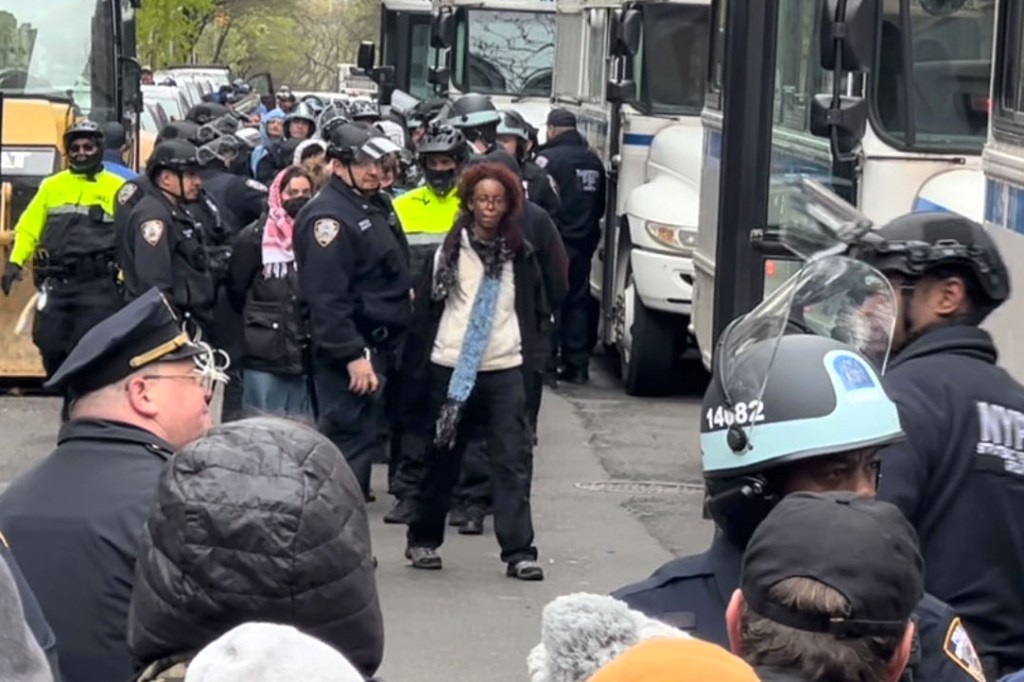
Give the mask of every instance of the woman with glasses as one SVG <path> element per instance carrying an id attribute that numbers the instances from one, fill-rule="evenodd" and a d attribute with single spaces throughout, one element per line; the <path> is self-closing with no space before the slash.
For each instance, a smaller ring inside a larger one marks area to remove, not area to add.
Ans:
<path id="1" fill-rule="evenodd" d="M 403 381 L 403 412 L 409 430 L 430 441 L 425 474 L 415 495 L 406 556 L 417 569 L 441 569 L 442 562 L 436 551 L 444 539 L 445 519 L 467 441 L 485 439 L 494 489 L 495 529 L 507 575 L 521 580 L 543 580 L 543 571 L 537 561 L 530 507 L 532 461 L 525 384 L 534 363 L 537 339 L 550 318 L 539 267 L 532 246 L 523 239 L 523 193 L 520 179 L 502 164 L 482 163 L 466 169 L 459 180 L 458 191 L 462 210 L 415 292 L 416 310 L 404 361 L 407 374 Z"/>
<path id="2" fill-rule="evenodd" d="M 241 231 L 235 241 L 229 266 L 229 291 L 236 307 L 242 310 L 244 327 L 243 386 L 243 404 L 248 411 L 305 414 L 310 412 L 308 381 L 303 361 L 296 302 L 298 283 L 292 239 L 295 218 L 312 196 L 313 179 L 302 166 L 290 166 L 279 173 L 271 185 L 267 211 L 262 217 Z"/>

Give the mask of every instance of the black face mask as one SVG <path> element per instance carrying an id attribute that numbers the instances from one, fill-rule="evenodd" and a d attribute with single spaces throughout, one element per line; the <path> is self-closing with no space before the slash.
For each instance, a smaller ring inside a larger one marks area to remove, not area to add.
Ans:
<path id="1" fill-rule="evenodd" d="M 103 150 L 99 149 L 96 153 L 85 156 L 78 155 L 79 162 L 73 157 L 69 157 L 69 167 L 72 173 L 79 175 L 93 175 L 99 172 L 103 167 Z"/>
<path id="2" fill-rule="evenodd" d="M 440 196 L 446 196 L 455 185 L 457 176 L 457 170 L 455 169 L 440 171 L 442 170 L 432 170 L 428 168 L 423 168 L 423 174 L 427 183 L 434 192 Z"/>
<path id="3" fill-rule="evenodd" d="M 310 201 L 310 197 L 301 196 L 282 201 L 282 207 L 289 217 L 294 219 L 305 205 Z"/>

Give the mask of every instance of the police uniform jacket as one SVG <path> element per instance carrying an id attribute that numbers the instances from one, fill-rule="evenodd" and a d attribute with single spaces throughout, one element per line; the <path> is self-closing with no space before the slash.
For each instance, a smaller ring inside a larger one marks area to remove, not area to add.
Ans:
<path id="1" fill-rule="evenodd" d="M 310 335 L 314 357 L 342 372 L 350 361 L 360 357 L 365 349 L 396 342 L 409 324 L 411 307 L 408 245 L 388 198 L 382 195 L 364 196 L 332 175 L 320 191 L 301 211 L 295 222 L 293 242 L 298 268 L 300 307 Z"/>
<path id="2" fill-rule="evenodd" d="M 884 379 L 887 391 L 898 407 L 907 440 L 883 452 L 879 497 L 899 506 L 917 529 L 926 566 L 925 588 L 949 603 L 963 618 L 981 657 L 996 657 L 1002 667 L 1014 670 L 1024 668 L 1024 468 L 1024 388 L 996 364 L 998 355 L 988 332 L 973 327 L 951 326 L 932 329 L 908 345 L 894 360 Z M 992 671 L 1002 676 L 1007 670 Z"/>
<path id="3" fill-rule="evenodd" d="M 527 197 L 546 211 L 557 224 L 561 207 L 561 201 L 553 180 L 549 174 L 532 161 L 526 161 L 521 164 L 523 182 Z"/>
<path id="4" fill-rule="evenodd" d="M 201 172 L 204 190 L 211 196 L 220 210 L 224 226 L 230 236 L 237 235 L 239 231 L 257 219 L 266 208 L 268 197 L 268 188 L 258 181 L 238 175 L 222 168 L 208 168 Z"/>
<path id="5" fill-rule="evenodd" d="M 567 245 L 580 249 L 593 249 L 600 239 L 600 222 L 605 209 L 606 173 L 600 158 L 588 147 L 586 141 L 578 131 L 572 130 L 563 133 L 539 148 L 536 163 L 553 178 L 558 187 L 561 203 L 557 224 Z"/>
<path id="6" fill-rule="evenodd" d="M 660 568 L 647 580 L 620 588 L 612 596 L 623 601 L 632 608 L 690 633 L 700 638 L 729 648 L 725 617 L 725 612 L 734 590 L 739 588 L 743 551 L 718 532 L 708 551 L 700 554 L 674 559 Z M 917 622 L 917 636 L 908 666 L 915 682 L 982 682 L 959 659 L 956 650 L 947 651 L 947 635 L 961 629 L 959 620 L 948 605 L 926 593 L 914 615 Z"/>
<path id="7" fill-rule="evenodd" d="M 158 287 L 180 314 L 188 314 L 205 327 L 209 324 L 215 293 L 203 236 L 195 221 L 186 211 L 174 204 L 158 189 L 146 179 L 139 179 L 129 183 L 119 196 L 116 217 L 119 233 L 119 265 L 122 271 L 128 299 L 136 298 L 150 288 Z"/>
<path id="8" fill-rule="evenodd" d="M 63 171 L 45 179 L 15 226 L 15 241 L 9 261 L 21 266 L 34 257 L 37 280 L 53 275 L 65 279 L 88 280 L 101 278 L 114 279 L 113 265 L 116 251 L 116 232 L 114 228 L 115 199 L 125 179 L 105 170 L 89 176 Z"/>
<path id="9" fill-rule="evenodd" d="M 126 623 L 138 547 L 160 475 L 172 453 L 172 447 L 151 433 L 125 424 L 99 420 L 77 420 L 66 423 L 60 431 L 57 450 L 15 480 L 0 497 L 0 517 L 3 529 L 57 639 L 63 682 L 106 682 L 130 679 L 133 669 L 126 642 Z"/>

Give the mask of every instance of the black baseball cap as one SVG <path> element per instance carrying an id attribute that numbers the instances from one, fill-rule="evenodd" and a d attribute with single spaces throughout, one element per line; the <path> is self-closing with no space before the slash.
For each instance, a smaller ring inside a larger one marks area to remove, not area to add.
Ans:
<path id="1" fill-rule="evenodd" d="M 549 112 L 546 120 L 546 124 L 553 127 L 570 128 L 575 128 L 577 125 L 577 116 L 566 108 L 555 108 Z"/>
<path id="2" fill-rule="evenodd" d="M 891 504 L 847 492 L 811 493 L 800 492 L 786 496 L 755 530 L 743 558 L 741 589 L 745 601 L 752 611 L 774 622 L 804 631 L 830 634 L 838 638 L 901 635 L 923 594 L 923 563 L 915 531 L 899 509 Z M 796 577 L 809 578 L 829 586 L 844 596 L 851 606 L 849 617 L 835 617 L 801 611 L 773 602 L 769 590 L 781 581 Z"/>

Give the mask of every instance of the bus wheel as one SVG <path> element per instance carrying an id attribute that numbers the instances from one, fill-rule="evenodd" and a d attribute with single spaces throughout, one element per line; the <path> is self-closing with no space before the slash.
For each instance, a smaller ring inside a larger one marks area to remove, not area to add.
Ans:
<path id="1" fill-rule="evenodd" d="M 674 315 L 645 308 L 630 276 L 625 292 L 625 332 L 619 342 L 621 373 L 627 394 L 637 396 L 664 395 L 672 390 L 675 373 L 676 345 L 675 339 L 680 320 Z"/>

